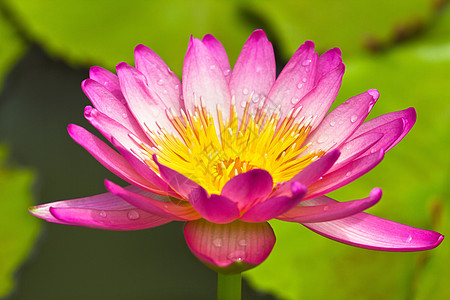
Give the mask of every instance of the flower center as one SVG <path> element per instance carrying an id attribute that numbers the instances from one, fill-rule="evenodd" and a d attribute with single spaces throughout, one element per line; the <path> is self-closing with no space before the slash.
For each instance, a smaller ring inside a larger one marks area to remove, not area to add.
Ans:
<path id="1" fill-rule="evenodd" d="M 267 107 L 258 107 L 255 112 L 249 113 L 250 99 L 246 104 L 243 115 L 242 120 L 238 120 L 234 100 L 230 106 L 230 116 L 227 120 L 223 120 L 221 108 L 217 108 L 217 123 L 203 105 L 195 105 L 194 111 L 181 112 L 181 116 L 174 115 L 172 111 L 167 112 L 169 118 L 179 135 L 171 134 L 164 130 L 157 132 L 147 132 L 155 146 L 141 144 L 147 165 L 158 173 L 158 168 L 151 158 L 155 153 L 161 163 L 173 169 L 201 185 L 210 193 L 219 193 L 227 181 L 239 174 L 257 168 L 264 169 L 270 173 L 274 181 L 274 186 L 278 183 L 287 181 L 313 161 L 324 154 L 323 152 L 313 153 L 299 156 L 308 146 L 303 144 L 311 129 L 312 118 L 295 120 L 301 108 L 289 112 L 286 117 L 280 118 L 279 110 L 269 113 Z"/>

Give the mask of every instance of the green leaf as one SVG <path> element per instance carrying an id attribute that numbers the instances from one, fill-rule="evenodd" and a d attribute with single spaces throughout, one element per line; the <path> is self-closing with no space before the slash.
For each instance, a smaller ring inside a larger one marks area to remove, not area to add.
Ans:
<path id="1" fill-rule="evenodd" d="M 121 1 L 103 0 L 99 1 L 81 0 L 74 2 L 47 0 L 38 1 L 30 0 L 9 0 L 5 2 L 21 22 L 29 35 L 53 54 L 67 59 L 73 63 L 79 63 L 87 65 L 95 64 L 112 69 L 120 62 L 125 61 L 129 63 L 133 62 L 133 49 L 138 44 L 145 44 L 159 54 L 176 73 L 181 74 L 183 54 L 187 47 L 190 34 L 200 38 L 207 33 L 214 34 L 219 40 L 224 41 L 232 61 L 236 59 L 242 46 L 252 29 L 245 25 L 234 1 L 192 1 L 180 0 L 158 1 Z"/>
<path id="2" fill-rule="evenodd" d="M 4 78 L 6 74 L 18 59 L 23 53 L 25 49 L 24 43 L 17 34 L 17 33 L 8 21 L 4 17 L 1 13 L 0 16 L 0 39 L 2 42 L 2 46 L 0 46 L 0 91 L 1 91 L 3 83 Z"/>
<path id="3" fill-rule="evenodd" d="M 248 6 L 250 11 L 264 19 L 275 35 L 285 55 L 294 52 L 304 40 L 313 40 L 319 50 L 323 51 L 333 47 L 340 47 L 346 55 L 358 53 L 364 48 L 384 47 L 397 40 L 417 33 L 432 18 L 434 9 L 432 1 L 426 0 L 404 0 L 400 1 L 380 0 L 372 0 L 366 1 L 354 0 L 340 1 L 326 0 L 322 1 L 306 0 L 301 1 L 295 0 L 276 1 L 266 0 L 252 0 Z"/>
<path id="4" fill-rule="evenodd" d="M 381 96 L 370 117 L 412 106 L 416 108 L 418 116 L 417 122 L 408 136 L 387 155 L 382 163 L 363 177 L 331 194 L 334 199 L 344 201 L 367 196 L 370 190 L 377 186 L 384 190 L 382 201 L 368 212 L 382 217 L 417 227 L 439 231 L 444 234 L 449 231 L 449 220 L 448 189 L 450 163 L 448 154 L 450 130 L 450 106 L 447 89 L 450 78 L 449 34 L 444 38 L 439 34 L 446 31 L 436 28 L 423 40 L 400 47 L 387 53 L 345 60 L 347 53 L 343 53 L 347 68 L 339 97 L 340 101 L 374 87 L 380 91 Z M 434 250 L 416 253 L 389 253 L 366 250 L 340 244 L 322 237 L 297 225 L 284 222 L 273 222 L 277 243 L 269 259 L 259 267 L 247 272 L 246 276 L 256 288 L 271 292 L 283 299 L 337 299 L 448 299 L 450 295 L 447 284 L 450 279 L 448 270 L 450 247 L 445 242 Z M 438 25 L 446 23 L 447 15 Z"/>
<path id="5" fill-rule="evenodd" d="M 32 205 L 31 185 L 34 179 L 34 175 L 32 171 L 25 169 L 13 169 L 4 165 L 6 154 L 6 149 L 0 146 L 0 211 L 2 211 L 2 216 L 0 219 L 0 238 L 1 242 L 0 253 L 0 297 L 4 296 L 12 290 L 13 286 L 14 272 L 26 258 L 33 245 L 39 231 L 39 221 L 27 212 L 27 208 Z"/>

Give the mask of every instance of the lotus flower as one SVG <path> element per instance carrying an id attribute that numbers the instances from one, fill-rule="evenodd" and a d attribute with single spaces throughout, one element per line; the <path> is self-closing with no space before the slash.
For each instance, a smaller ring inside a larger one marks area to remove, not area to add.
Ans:
<path id="1" fill-rule="evenodd" d="M 411 251 L 432 249 L 444 239 L 440 233 L 406 226 L 362 212 L 380 201 L 381 190 L 375 187 L 366 198 L 341 203 L 324 195 L 346 185 L 372 169 L 382 160 L 384 155 L 407 134 L 415 122 L 416 114 L 413 108 L 386 114 L 364 122 L 379 96 L 377 90 L 370 90 L 349 99 L 327 114 L 340 88 L 344 69 L 339 48 L 331 49 L 320 56 L 314 52 L 314 44 L 309 41 L 300 46 L 277 78 L 273 47 L 262 30 L 255 30 L 247 40 L 233 69 L 221 43 L 210 34 L 201 39 L 191 39 L 185 57 L 181 82 L 158 55 L 142 44 L 135 48 L 135 69 L 124 62 L 117 65 L 117 76 L 99 67 L 90 68 L 90 78 L 83 81 L 82 88 L 94 106 L 85 108 L 85 117 L 114 147 L 117 151 L 83 128 L 73 124 L 68 127 L 69 135 L 109 170 L 129 183 L 126 188 L 105 180 L 107 193 L 78 199 L 55 202 L 31 207 L 31 213 L 50 222 L 111 230 L 134 230 L 155 227 L 174 221 L 185 221 L 184 232 L 188 246 L 197 258 L 210 267 L 223 273 L 237 273 L 258 265 L 268 257 L 275 243 L 275 235 L 267 220 L 276 219 L 301 224 L 315 232 L 340 242 L 364 248 L 392 251 Z"/>

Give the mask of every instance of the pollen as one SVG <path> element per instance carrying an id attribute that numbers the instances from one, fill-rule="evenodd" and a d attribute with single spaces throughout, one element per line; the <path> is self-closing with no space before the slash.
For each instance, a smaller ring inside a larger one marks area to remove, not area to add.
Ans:
<path id="1" fill-rule="evenodd" d="M 216 124 L 212 114 L 208 112 L 202 101 L 194 106 L 194 110 L 185 112 L 181 109 L 179 117 L 172 110 L 167 110 L 167 115 L 177 133 L 170 133 L 163 129 L 156 131 L 145 130 L 153 144 L 152 146 L 139 142 L 142 148 L 146 164 L 158 174 L 158 168 L 152 159 L 153 154 L 157 155 L 159 162 L 182 174 L 202 186 L 210 193 L 219 193 L 226 182 L 235 176 L 253 169 L 264 169 L 270 173 L 274 182 L 274 188 L 281 182 L 287 181 L 316 159 L 324 154 L 323 151 L 301 155 L 308 146 L 304 142 L 310 131 L 313 118 L 297 118 L 301 108 L 293 109 L 285 116 L 281 118 L 278 108 L 270 113 L 268 106 L 260 106 L 250 112 L 251 95 L 245 106 L 242 118 L 238 119 L 235 103 L 232 99 L 229 109 L 231 116 L 224 121 L 221 107 L 217 107 L 217 115 Z"/>

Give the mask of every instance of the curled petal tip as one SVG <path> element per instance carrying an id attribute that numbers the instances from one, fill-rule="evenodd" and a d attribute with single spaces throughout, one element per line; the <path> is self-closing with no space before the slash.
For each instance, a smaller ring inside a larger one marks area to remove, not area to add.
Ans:
<path id="1" fill-rule="evenodd" d="M 377 202 L 381 199 L 382 195 L 382 189 L 378 188 L 375 188 L 371 190 L 370 194 L 370 198 L 376 200 Z"/>
<path id="2" fill-rule="evenodd" d="M 368 94 L 372 96 L 374 100 L 377 100 L 379 98 L 379 94 L 378 90 L 374 89 L 369 89 L 367 92 Z"/>

